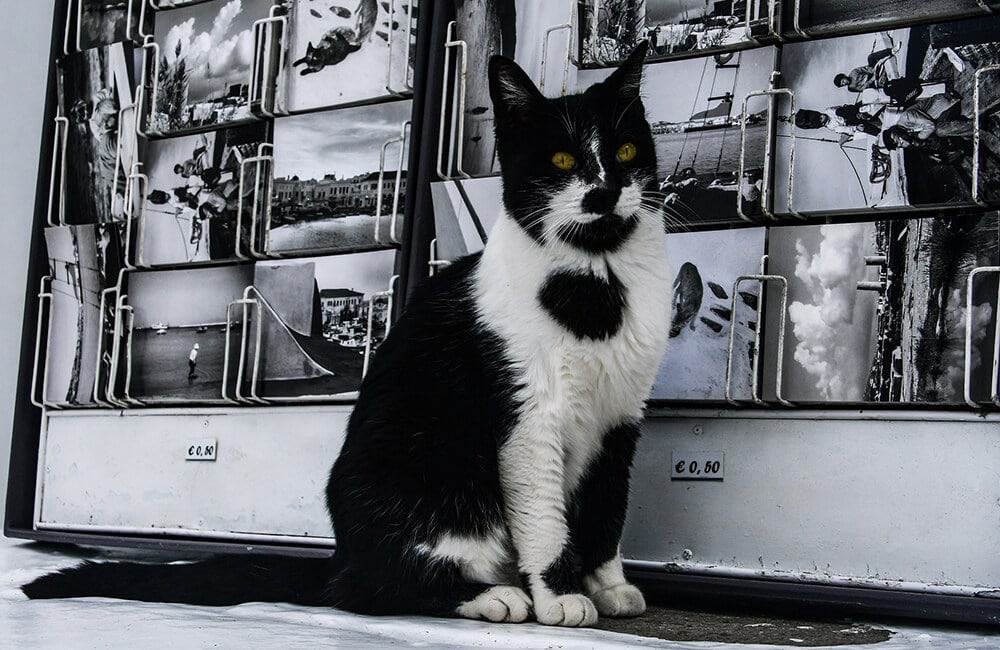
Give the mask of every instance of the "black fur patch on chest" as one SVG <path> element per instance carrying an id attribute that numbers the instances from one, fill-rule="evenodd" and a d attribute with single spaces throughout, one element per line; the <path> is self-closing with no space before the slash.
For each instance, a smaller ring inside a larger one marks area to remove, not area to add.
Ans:
<path id="1" fill-rule="evenodd" d="M 609 268 L 608 277 L 604 279 L 593 274 L 562 271 L 555 272 L 548 277 L 538 294 L 538 300 L 547 313 L 578 338 L 601 340 L 615 335 L 621 327 L 626 306 L 626 289 Z"/>

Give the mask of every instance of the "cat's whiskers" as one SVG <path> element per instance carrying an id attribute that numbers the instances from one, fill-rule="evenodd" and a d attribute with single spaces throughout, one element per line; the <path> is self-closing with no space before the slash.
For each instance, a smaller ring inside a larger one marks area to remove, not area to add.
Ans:
<path id="1" fill-rule="evenodd" d="M 535 218 L 524 223 L 523 227 L 530 230 L 542 223 L 558 210 L 563 209 L 569 209 L 578 204 L 576 201 L 568 201 L 550 202 L 520 217 L 523 219 Z"/>
<path id="2" fill-rule="evenodd" d="M 678 198 L 673 202 L 669 204 L 665 203 L 665 199 L 671 196 L 677 196 L 671 194 L 658 191 L 644 191 L 641 195 L 641 200 L 644 205 L 661 210 L 664 214 L 665 219 L 670 223 L 685 230 L 690 230 L 688 225 L 697 219 L 698 213 L 684 202 Z M 693 219 L 686 217 L 675 207 L 675 203 L 687 210 L 689 217 L 693 217 Z"/>
<path id="3" fill-rule="evenodd" d="M 698 213 L 683 201 L 679 199 L 669 204 L 661 203 L 658 207 L 668 219 L 672 219 L 675 224 L 685 227 L 698 220 Z M 681 212 L 678 207 L 683 208 L 686 212 L 688 216 Z"/>

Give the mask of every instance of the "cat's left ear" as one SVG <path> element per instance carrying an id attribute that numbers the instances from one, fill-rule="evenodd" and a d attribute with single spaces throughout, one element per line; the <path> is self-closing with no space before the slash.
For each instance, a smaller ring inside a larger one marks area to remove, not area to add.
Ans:
<path id="1" fill-rule="evenodd" d="M 630 101 L 639 96 L 641 86 L 644 61 L 648 51 L 649 42 L 645 40 L 637 45 L 625 60 L 605 82 L 606 86 L 616 95 Z"/>
<path id="2" fill-rule="evenodd" d="M 500 120 L 505 120 L 513 116 L 529 114 L 544 101 L 544 97 L 530 78 L 517 63 L 510 59 L 499 55 L 493 55 L 489 62 L 489 87 L 495 115 Z"/>

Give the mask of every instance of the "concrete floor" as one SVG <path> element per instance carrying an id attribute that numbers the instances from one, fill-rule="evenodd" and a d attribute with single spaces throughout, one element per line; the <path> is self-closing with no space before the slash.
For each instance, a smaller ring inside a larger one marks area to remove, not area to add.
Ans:
<path id="1" fill-rule="evenodd" d="M 101 599 L 30 602 L 17 587 L 43 573 L 76 564 L 82 555 L 0 538 L 0 648 L 131 648 L 180 650 L 190 648 L 342 648 L 361 649 L 393 647 L 461 648 L 466 647 L 516 648 L 617 648 L 640 647 L 686 649 L 701 648 L 854 647 L 896 650 L 907 648 L 947 650 L 1000 648 L 1000 636 L 988 636 L 982 631 L 882 625 L 844 621 L 822 622 L 654 608 L 644 617 L 630 621 L 603 621 L 600 630 L 553 629 L 534 624 L 498 625 L 468 621 L 413 617 L 385 618 L 364 617 L 331 610 L 259 603 L 220 608 L 138 603 Z M 157 558 L 129 551 L 83 552 L 90 559 L 122 557 Z"/>

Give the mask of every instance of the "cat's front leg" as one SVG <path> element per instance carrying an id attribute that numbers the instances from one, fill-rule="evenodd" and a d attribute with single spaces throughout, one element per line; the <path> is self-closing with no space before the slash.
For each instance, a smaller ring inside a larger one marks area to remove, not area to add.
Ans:
<path id="1" fill-rule="evenodd" d="M 500 448 L 499 457 L 508 527 L 517 553 L 519 569 L 531 596 L 536 620 L 542 624 L 568 626 L 590 626 L 597 622 L 598 614 L 594 603 L 584 594 L 578 565 L 571 546 L 563 486 L 563 453 L 558 430 L 543 425 L 525 426 L 522 422 Z"/>
<path id="2" fill-rule="evenodd" d="M 574 516 L 571 522 L 571 538 L 580 555 L 584 589 L 602 616 L 617 617 L 638 616 L 645 612 L 646 606 L 642 593 L 625 579 L 619 548 L 627 508 L 630 470 L 639 433 L 639 422 L 629 422 L 614 427 L 605 434 L 601 451 L 591 464 L 574 494 Z"/>

